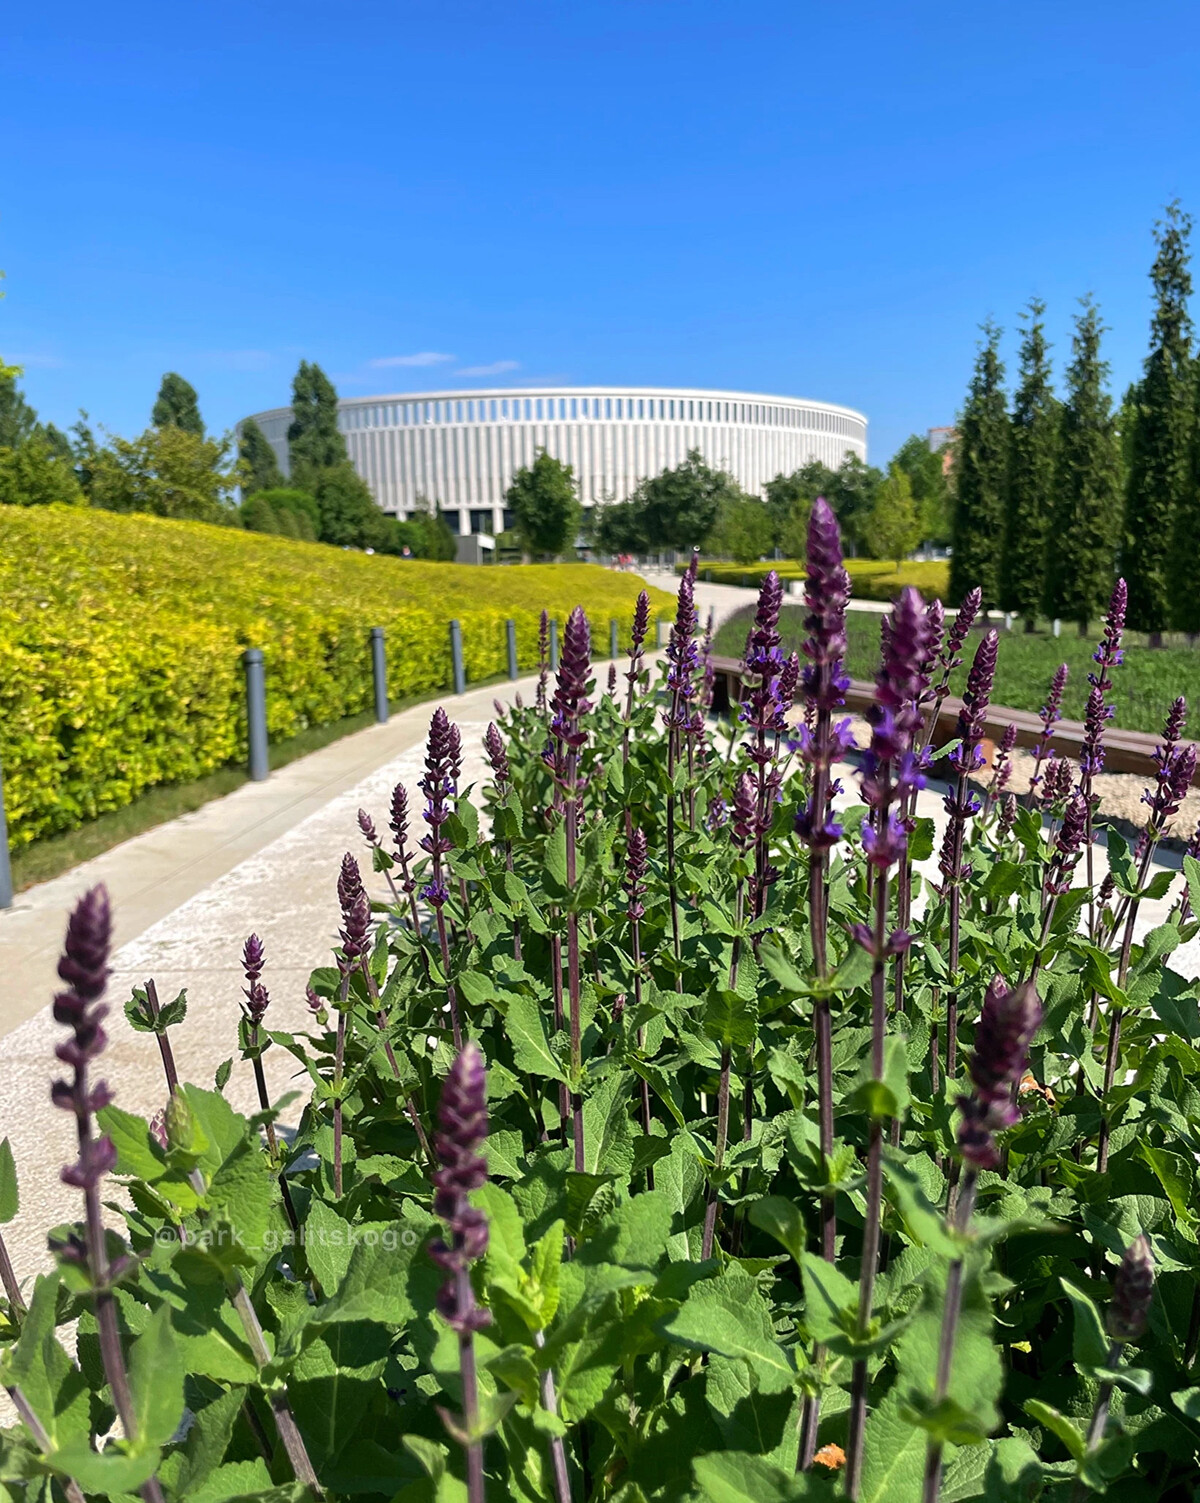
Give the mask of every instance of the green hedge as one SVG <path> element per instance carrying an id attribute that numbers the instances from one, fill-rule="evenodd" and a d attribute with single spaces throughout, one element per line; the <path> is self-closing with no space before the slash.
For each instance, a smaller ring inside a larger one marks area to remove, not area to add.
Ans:
<path id="1" fill-rule="evenodd" d="M 201 524 L 48 505 L 40 508 L 0 508 L 0 750 L 11 845 L 21 846 L 127 804 L 152 785 L 193 780 L 246 755 L 242 650 L 258 645 L 266 656 L 269 736 L 276 741 L 362 711 L 373 703 L 367 632 L 374 625 L 386 630 L 389 692 L 396 699 L 435 693 L 451 685 L 448 621 L 461 620 L 467 678 L 477 681 L 506 671 L 505 619 L 516 620 L 520 667 L 535 666 L 538 615 L 543 607 L 562 621 L 574 605 L 583 604 L 595 622 L 598 654 L 607 656 L 609 618 L 628 621 L 641 581 L 592 566 L 574 564 L 493 569 L 387 558 Z M 669 611 L 670 597 L 655 591 L 655 609 Z"/>

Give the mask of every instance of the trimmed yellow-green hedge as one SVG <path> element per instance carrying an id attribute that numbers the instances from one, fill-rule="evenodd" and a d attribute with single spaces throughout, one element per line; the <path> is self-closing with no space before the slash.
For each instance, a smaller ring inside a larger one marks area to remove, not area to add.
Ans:
<path id="1" fill-rule="evenodd" d="M 623 639 L 641 581 L 588 565 L 477 567 L 374 556 L 196 523 L 47 505 L 36 508 L 0 507 L 0 755 L 11 843 L 17 848 L 125 805 L 152 785 L 191 780 L 246 756 L 242 650 L 257 645 L 265 654 L 269 735 L 274 740 L 366 710 L 373 702 L 368 635 L 372 625 L 385 628 L 389 692 L 396 699 L 436 693 L 451 684 L 448 621 L 461 620 L 467 678 L 476 681 L 507 671 L 505 619 L 515 619 L 521 668 L 536 666 L 537 621 L 543 607 L 561 621 L 577 603 L 593 618 L 598 654 L 607 656 L 609 618 L 621 619 Z M 654 609 L 669 612 L 671 598 L 655 590 Z"/>
<path id="2" fill-rule="evenodd" d="M 903 588 L 914 585 L 926 598 L 945 598 L 948 587 L 949 566 L 947 561 L 905 562 L 898 567 L 891 561 L 848 559 L 845 565 L 850 575 L 852 595 L 858 598 L 885 601 L 895 599 Z M 805 571 L 803 563 L 795 560 L 783 560 L 775 564 L 765 563 L 746 565 L 720 561 L 700 562 L 700 576 L 716 583 L 758 588 L 769 569 L 774 568 L 785 583 L 804 579 Z"/>

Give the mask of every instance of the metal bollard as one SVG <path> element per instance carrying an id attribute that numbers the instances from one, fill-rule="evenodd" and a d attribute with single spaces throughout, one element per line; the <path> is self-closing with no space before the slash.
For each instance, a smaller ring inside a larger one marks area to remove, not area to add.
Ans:
<path id="1" fill-rule="evenodd" d="M 615 661 L 619 655 L 619 624 L 616 618 L 610 618 L 610 658 Z"/>
<path id="2" fill-rule="evenodd" d="M 0 768 L 0 910 L 11 908 L 13 904 L 13 885 L 10 860 L 8 835 L 3 793 L 3 774 Z"/>
<path id="3" fill-rule="evenodd" d="M 1059 638 L 1061 631 L 1061 620 L 1058 618 L 1054 618 L 1052 625 L 1052 634 L 1054 638 Z"/>
<path id="4" fill-rule="evenodd" d="M 381 724 L 387 722 L 389 717 L 389 703 L 387 685 L 387 674 L 384 641 L 384 630 L 379 627 L 372 627 L 370 633 L 376 721 Z"/>
<path id="5" fill-rule="evenodd" d="M 465 691 L 465 674 L 463 661 L 462 638 L 460 622 L 456 619 L 452 619 L 450 623 L 450 641 L 452 658 L 453 678 L 453 686 L 455 694 L 462 695 Z"/>
<path id="6" fill-rule="evenodd" d="M 559 640 L 558 623 L 556 619 L 551 619 L 549 623 L 549 667 L 552 672 L 557 672 L 559 661 Z"/>
<path id="7" fill-rule="evenodd" d="M 249 648 L 243 654 L 246 688 L 248 743 L 248 771 L 250 779 L 256 781 L 265 780 L 269 774 L 264 658 L 261 649 Z"/>
<path id="8" fill-rule="evenodd" d="M 655 648 L 661 648 L 662 644 L 662 619 L 655 617 Z"/>
<path id="9" fill-rule="evenodd" d="M 1013 616 L 1012 612 L 1005 611 L 1004 616 L 1004 628 L 1006 632 L 1010 632 L 1012 628 Z"/>
<path id="10" fill-rule="evenodd" d="M 508 672 L 510 680 L 515 680 L 519 676 L 516 631 L 515 622 L 509 618 L 506 622 L 507 656 Z"/>

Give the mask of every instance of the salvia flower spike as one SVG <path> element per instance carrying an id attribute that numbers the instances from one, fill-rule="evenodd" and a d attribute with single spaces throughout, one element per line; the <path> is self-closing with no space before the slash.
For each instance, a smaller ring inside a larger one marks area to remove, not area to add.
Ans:
<path id="1" fill-rule="evenodd" d="M 470 1503 L 484 1503 L 483 1440 L 479 1433 L 479 1406 L 474 1334 L 490 1323 L 490 1313 L 477 1302 L 471 1280 L 471 1265 L 488 1251 L 489 1229 L 486 1214 L 470 1205 L 470 1195 L 487 1181 L 487 1162 L 482 1153 L 488 1129 L 486 1075 L 482 1055 L 474 1041 L 467 1041 L 455 1058 L 442 1088 L 434 1146 L 439 1167 L 434 1176 L 434 1212 L 445 1224 L 445 1233 L 430 1244 L 429 1256 L 448 1275 L 437 1296 L 437 1311 L 458 1336 L 463 1397 L 463 1413 L 461 1427 L 444 1414 L 449 1429 L 462 1443 L 466 1457 Z"/>
<path id="2" fill-rule="evenodd" d="M 1149 1241 L 1145 1234 L 1139 1234 L 1126 1249 L 1114 1279 L 1112 1296 L 1106 1315 L 1106 1329 L 1111 1341 L 1106 1366 L 1110 1371 L 1118 1366 L 1122 1346 L 1141 1338 L 1147 1326 L 1154 1293 L 1154 1262 Z M 1099 1386 L 1086 1441 L 1086 1452 L 1089 1456 L 1103 1442 L 1114 1383 L 1112 1378 L 1106 1378 Z M 1085 1491 L 1082 1475 L 1076 1485 L 1075 1493 L 1078 1497 Z"/>
<path id="3" fill-rule="evenodd" d="M 90 1285 L 103 1365 L 120 1422 L 130 1445 L 138 1445 L 139 1429 L 122 1348 L 114 1292 L 115 1283 L 132 1267 L 132 1258 L 109 1259 L 99 1188 L 103 1179 L 117 1164 L 117 1152 L 110 1137 L 95 1133 L 94 1115 L 112 1100 L 104 1082 L 91 1083 L 89 1071 L 108 1043 L 102 1023 L 109 1009 L 100 1001 L 108 982 L 112 924 L 107 890 L 100 884 L 84 894 L 70 915 L 57 974 L 66 986 L 54 998 L 53 1017 L 70 1030 L 70 1037 L 55 1048 L 58 1059 L 72 1070 L 72 1079 L 57 1079 L 50 1092 L 55 1105 L 74 1114 L 79 1156 L 62 1170 L 63 1183 L 83 1191 L 85 1206 L 85 1238 L 82 1244 L 74 1237 L 61 1248 L 60 1256 L 84 1264 Z M 139 1490 L 146 1503 L 162 1503 L 162 1490 L 154 1475 Z"/>
<path id="4" fill-rule="evenodd" d="M 809 898 L 809 934 L 817 980 L 824 982 L 829 975 L 827 878 L 830 849 L 842 838 L 843 828 L 832 812 L 837 786 L 831 768 L 853 745 L 847 717 L 834 724 L 833 716 L 844 707 L 849 680 L 843 669 L 847 645 L 845 621 L 851 583 L 843 562 L 841 538 L 836 516 L 824 497 L 817 497 L 809 513 L 806 548 L 804 668 L 800 680 L 807 719 L 799 734 L 799 750 L 807 768 L 807 796 L 795 818 L 796 831 L 808 848 Z M 817 1061 L 820 1152 L 829 1157 L 834 1145 L 832 1050 L 832 1018 L 828 994 L 820 987 L 813 1003 Z M 820 1413 L 818 1397 L 805 1399 L 801 1428 L 799 1463 L 807 1470 L 815 1453 Z M 836 1236 L 835 1196 L 821 1196 L 821 1251 L 827 1262 L 834 1259 Z"/>
<path id="5" fill-rule="evenodd" d="M 430 876 L 420 895 L 433 911 L 441 960 L 445 975 L 449 977 L 451 970 L 449 940 L 444 910 L 450 896 L 443 868 L 443 858 L 454 846 L 442 831 L 452 812 L 450 804 L 456 793 L 456 763 L 460 755 L 455 732 L 444 709 L 439 705 L 431 718 L 422 778 L 418 782 L 426 800 L 423 816 L 429 832 L 419 841 L 420 847 L 430 855 Z M 456 988 L 452 982 L 447 982 L 447 995 L 455 1049 L 463 1047 Z"/>

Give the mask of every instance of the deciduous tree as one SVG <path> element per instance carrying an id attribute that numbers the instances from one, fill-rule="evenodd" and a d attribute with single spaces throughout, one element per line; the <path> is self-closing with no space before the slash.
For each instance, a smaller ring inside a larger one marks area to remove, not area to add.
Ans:
<path id="1" fill-rule="evenodd" d="M 985 610 L 999 603 L 999 571 L 1003 534 L 1009 439 L 1003 366 L 999 353 L 1000 329 L 989 321 L 985 326 L 959 428 L 955 470 L 956 499 L 953 552 L 951 564 L 948 603 L 956 604 L 974 587 L 979 586 Z"/>
<path id="2" fill-rule="evenodd" d="M 149 429 L 133 441 L 113 436 L 89 458 L 92 505 L 123 512 L 145 511 L 163 516 L 237 525 L 237 512 L 232 503 L 238 476 L 227 439 L 209 439 L 173 425 Z"/>
<path id="3" fill-rule="evenodd" d="M 906 471 L 894 460 L 886 476 L 876 489 L 874 504 L 865 524 L 865 539 L 873 557 L 883 559 L 894 559 L 897 564 L 920 542 L 923 529 L 922 522 L 912 491 L 911 481 Z"/>
<path id="4" fill-rule="evenodd" d="M 504 501 L 514 514 L 515 527 L 527 552 L 533 555 L 556 557 L 573 545 L 578 530 L 580 507 L 572 468 L 539 449 L 532 465 L 517 469 Z"/>
<path id="5" fill-rule="evenodd" d="M 1066 372 L 1067 390 L 1061 417 L 1052 520 L 1047 539 L 1044 606 L 1048 615 L 1076 622 L 1082 634 L 1102 612 L 1113 587 L 1115 556 L 1121 525 L 1120 442 L 1107 388 L 1109 365 L 1099 356 L 1103 328 L 1096 306 L 1086 297 L 1075 321 L 1071 363 Z"/>
<path id="6" fill-rule="evenodd" d="M 1175 534 L 1176 514 L 1189 480 L 1191 435 L 1193 423 L 1192 330 L 1187 306 L 1192 287 L 1189 265 L 1190 217 L 1173 201 L 1156 227 L 1157 254 L 1150 273 L 1155 295 L 1149 354 L 1146 358 L 1131 440 L 1121 568 L 1128 585 L 1128 625 L 1150 633 L 1151 645 L 1161 645 L 1161 632 L 1171 623 L 1170 554 Z M 1193 538 L 1186 540 L 1189 555 L 1195 550 Z"/>
<path id="7" fill-rule="evenodd" d="M 709 466 L 698 449 L 692 449 L 681 463 L 639 483 L 629 500 L 640 510 L 647 546 L 653 550 L 674 549 L 685 551 L 703 545 L 712 529 L 722 501 L 742 494 L 731 476 Z"/>
<path id="8" fill-rule="evenodd" d="M 16 448 L 0 447 L 0 504 L 29 506 L 55 503 L 76 505 L 85 503 L 85 499 L 70 459 L 52 449 L 43 437 L 35 436 Z"/>

